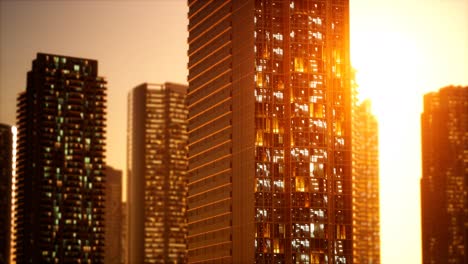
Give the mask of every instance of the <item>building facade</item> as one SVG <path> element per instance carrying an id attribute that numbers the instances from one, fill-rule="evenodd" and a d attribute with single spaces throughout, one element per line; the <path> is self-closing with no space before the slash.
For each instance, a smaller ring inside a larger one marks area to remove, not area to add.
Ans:
<path id="1" fill-rule="evenodd" d="M 106 187 L 105 191 L 106 195 L 105 200 L 105 254 L 104 263 L 109 264 L 119 264 L 123 262 L 122 255 L 122 232 L 123 228 L 122 217 L 122 171 L 113 168 L 108 165 L 105 170 L 106 178 Z"/>
<path id="2" fill-rule="evenodd" d="M 423 263 L 468 263 L 468 257 L 468 201 L 467 197 L 468 167 L 468 87 L 460 87 L 450 86 L 441 89 L 437 92 L 428 93 L 424 97 L 424 111 L 421 116 L 422 142 L 422 167 L 421 190 L 422 226 L 422 243 Z"/>
<path id="3" fill-rule="evenodd" d="M 263 0 L 207 1 L 189 0 L 189 46 L 188 107 L 189 157 L 187 210 L 188 224 L 188 263 L 352 263 L 351 134 L 351 97 L 349 71 L 349 0 L 310 1 L 302 0 Z"/>
<path id="4" fill-rule="evenodd" d="M 16 228 L 17 224 L 15 221 L 16 210 L 17 204 L 17 183 L 16 185 L 17 179 L 16 173 L 17 161 L 16 163 L 17 157 L 17 136 L 18 132 L 16 126 L 12 126 L 12 130 L 11 131 L 13 136 L 12 155 L 12 174 L 11 178 L 12 182 L 11 191 L 11 200 L 10 223 L 10 263 L 15 263 L 16 233 Z"/>
<path id="5" fill-rule="evenodd" d="M 128 147 L 127 157 L 128 161 L 128 183 L 127 187 L 128 227 L 128 263 L 184 263 L 186 259 L 186 204 L 187 144 L 187 129 L 186 86 L 170 83 L 160 84 L 149 84 L 145 83 L 133 89 L 129 94 Z"/>
<path id="6" fill-rule="evenodd" d="M 376 118 L 372 115 L 370 101 L 367 100 L 355 106 L 353 110 L 353 164 L 352 168 L 353 174 L 353 264 L 376 264 L 380 263 L 380 239 L 379 186 L 379 157 L 378 124 Z"/>
<path id="7" fill-rule="evenodd" d="M 12 168 L 13 138 L 12 127 L 4 124 L 0 124 L 0 194 L 1 192 L 0 201 L 0 263 L 8 263 L 10 259 L 10 237 L 11 225 L 12 181 Z"/>
<path id="8" fill-rule="evenodd" d="M 105 147 L 106 83 L 104 79 L 98 76 L 98 63 L 94 60 L 48 54 L 38 53 L 31 71 L 27 73 L 27 90 L 19 95 L 17 107 L 18 140 L 17 159 L 17 173 L 16 240 L 15 251 L 17 263 L 70 263 L 85 262 L 102 263 L 104 259 L 104 229 Z"/>

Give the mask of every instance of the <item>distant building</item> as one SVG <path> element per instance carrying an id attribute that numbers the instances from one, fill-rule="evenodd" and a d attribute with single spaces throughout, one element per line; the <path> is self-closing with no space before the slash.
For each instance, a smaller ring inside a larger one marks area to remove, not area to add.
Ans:
<path id="1" fill-rule="evenodd" d="M 104 263 L 109 264 L 118 264 L 122 263 L 122 170 L 117 170 L 107 165 L 105 172 L 106 176 L 106 192 L 105 202 L 106 206 L 105 217 L 105 254 Z"/>
<path id="2" fill-rule="evenodd" d="M 121 263 L 125 264 L 129 264 L 128 259 L 127 261 L 128 255 L 128 224 L 127 226 L 128 220 L 127 202 L 122 202 L 122 215 L 121 221 L 122 225 L 121 236 Z"/>
<path id="3" fill-rule="evenodd" d="M 133 89 L 129 94 L 128 149 L 128 193 L 127 198 L 128 214 L 128 263 L 182 263 L 186 261 L 186 181 L 187 159 L 187 110 L 185 102 L 186 86 L 169 83 L 161 84 L 149 84 L 145 83 Z"/>
<path id="4" fill-rule="evenodd" d="M 351 105 L 349 46 L 349 0 L 310 1 L 270 0 L 202 1 L 189 0 L 188 75 L 189 86 L 187 95 L 189 144 L 188 195 L 187 217 L 188 221 L 188 263 L 352 263 Z"/>
<path id="5" fill-rule="evenodd" d="M 17 225 L 15 250 L 17 263 L 85 263 L 89 262 L 100 263 L 104 262 L 104 227 L 105 149 L 106 83 L 104 79 L 98 76 L 98 62 L 94 60 L 49 54 L 38 53 L 31 70 L 28 74 L 26 91 L 19 95 L 17 107 L 18 140 L 17 161 L 17 204 L 16 221 Z"/>
<path id="6" fill-rule="evenodd" d="M 376 264 L 380 263 L 380 230 L 379 197 L 379 155 L 378 124 L 376 118 L 372 115 L 370 101 L 364 101 L 355 107 L 353 113 L 353 251 L 353 263 L 358 264 Z"/>
<path id="7" fill-rule="evenodd" d="M 467 185 L 468 179 L 468 86 L 464 87 L 449 86 L 441 89 L 437 92 L 428 93 L 424 97 L 424 111 L 421 116 L 422 140 L 422 168 L 421 191 L 422 225 L 422 245 L 423 263 L 437 264 L 442 263 L 468 263 L 468 199 L 467 195 L 468 189 Z"/>
<path id="8" fill-rule="evenodd" d="M 0 263 L 8 263 L 10 260 L 10 242 L 11 220 L 10 216 L 11 214 L 12 180 L 12 154 L 13 138 L 12 127 L 4 124 L 0 124 Z"/>

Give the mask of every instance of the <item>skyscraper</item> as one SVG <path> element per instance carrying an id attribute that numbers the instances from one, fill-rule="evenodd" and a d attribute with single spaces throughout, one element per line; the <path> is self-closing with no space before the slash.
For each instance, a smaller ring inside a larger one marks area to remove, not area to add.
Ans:
<path id="1" fill-rule="evenodd" d="M 189 133 L 188 208 L 188 262 L 193 263 L 352 263 L 351 135 L 351 96 L 349 76 L 349 1 L 337 0 L 320 1 L 272 0 L 205 1 L 189 0 L 189 24 L 188 129 Z"/>
<path id="2" fill-rule="evenodd" d="M 441 89 L 437 92 L 428 93 L 424 97 L 424 111 L 421 116 L 422 140 L 422 168 L 421 191 L 422 225 L 422 243 L 423 263 L 468 263 L 468 201 L 467 197 L 468 167 L 468 87 L 460 87 L 450 86 Z"/>
<path id="3" fill-rule="evenodd" d="M 4 124 L 0 124 L 0 195 L 0 259 L 0 263 L 8 263 L 10 256 L 10 226 L 11 221 L 10 217 L 11 207 L 12 173 L 12 154 L 13 138 L 12 127 Z"/>
<path id="4" fill-rule="evenodd" d="M 105 214 L 105 255 L 104 262 L 107 264 L 118 264 L 122 263 L 122 170 L 117 170 L 109 166 L 107 166 L 105 170 L 106 178 L 106 186 L 105 191 L 106 195 L 105 200 L 106 209 Z"/>
<path id="5" fill-rule="evenodd" d="M 128 147 L 128 189 L 127 201 L 128 211 L 128 263 L 183 263 L 186 259 L 186 218 L 185 210 L 186 206 L 187 130 L 186 86 L 171 83 L 159 84 L 151 84 L 145 83 L 134 88 L 129 94 Z"/>
<path id="6" fill-rule="evenodd" d="M 378 148 L 379 144 L 378 139 L 378 124 L 376 118 L 372 115 L 370 101 L 366 100 L 355 107 L 353 113 L 353 167 L 352 165 L 353 176 L 353 263 L 358 264 L 376 264 L 380 263 L 380 225 L 379 202 L 379 171 Z"/>
<path id="7" fill-rule="evenodd" d="M 102 263 L 104 259 L 104 227 L 105 149 L 106 83 L 104 79 L 98 76 L 98 62 L 94 60 L 48 54 L 38 53 L 31 70 L 28 74 L 26 91 L 19 95 L 17 109 L 18 139 L 17 162 L 17 194 L 16 221 L 17 225 L 15 253 L 17 263 L 49 263 L 58 262 L 63 263 L 92 262 Z"/>

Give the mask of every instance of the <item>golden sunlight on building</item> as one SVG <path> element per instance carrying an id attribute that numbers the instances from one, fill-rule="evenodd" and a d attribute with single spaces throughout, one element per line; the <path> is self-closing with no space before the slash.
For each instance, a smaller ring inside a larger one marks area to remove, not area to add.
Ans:
<path id="1" fill-rule="evenodd" d="M 380 226 L 379 171 L 379 155 L 378 123 L 371 111 L 371 105 L 369 99 L 353 107 L 353 159 L 353 167 L 352 172 L 353 176 L 353 263 L 358 264 L 376 264 L 380 263 Z"/>
<path id="2" fill-rule="evenodd" d="M 334 0 L 326 1 L 278 0 L 201 1 L 189 0 L 189 35 L 188 118 L 189 152 L 187 216 L 188 222 L 188 263 L 352 263 L 351 190 L 351 92 L 349 82 L 349 1 Z M 212 108 L 215 101 L 222 103 Z"/>

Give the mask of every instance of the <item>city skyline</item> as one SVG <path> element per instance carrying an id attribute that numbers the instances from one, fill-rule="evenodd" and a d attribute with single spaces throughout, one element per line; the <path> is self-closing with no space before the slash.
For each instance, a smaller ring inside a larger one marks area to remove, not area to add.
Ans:
<path id="1" fill-rule="evenodd" d="M 461 30 L 459 25 L 467 25 L 467 17 L 459 14 L 467 8 L 463 1 L 448 1 L 435 5 L 429 5 L 425 2 L 419 2 L 425 8 L 416 9 L 418 2 L 410 3 L 407 11 L 399 13 L 398 7 L 403 7 L 402 2 L 396 1 L 391 4 L 382 5 L 381 3 L 376 2 L 366 7 L 361 3 L 360 10 L 355 4 L 351 11 L 358 9 L 351 15 L 351 29 L 353 34 L 353 25 L 360 25 L 353 22 L 353 14 L 365 14 L 361 17 L 373 18 L 377 22 L 371 24 L 371 29 L 367 31 L 361 27 L 362 31 L 354 34 L 355 36 L 371 34 L 375 28 L 382 24 L 380 21 L 390 14 L 388 10 L 401 15 L 395 15 L 409 24 L 409 33 L 423 34 L 422 39 L 407 38 L 411 48 L 415 46 L 422 46 L 426 49 L 416 50 L 416 54 L 422 54 L 426 64 L 431 64 L 429 58 L 437 60 L 438 67 L 432 66 L 432 73 L 438 72 L 443 74 L 424 74 L 428 71 L 419 72 L 417 76 L 423 76 L 427 78 L 419 78 L 422 82 L 407 74 L 402 76 L 409 81 L 408 84 L 400 84 L 399 88 L 394 81 L 391 85 L 375 82 L 370 84 L 361 78 L 366 72 L 356 64 L 361 86 L 374 101 L 374 107 L 383 127 L 381 131 L 381 141 L 390 142 L 391 137 L 403 139 L 402 143 L 391 147 L 383 146 L 380 159 L 384 162 L 381 185 L 390 186 L 400 186 L 404 178 L 410 179 L 407 184 L 397 192 L 393 189 L 383 189 L 382 206 L 382 260 L 391 263 L 397 262 L 405 256 L 405 261 L 420 259 L 420 253 L 419 216 L 412 212 L 419 212 L 416 207 L 410 207 L 417 203 L 418 207 L 418 191 L 420 172 L 419 149 L 413 145 L 419 146 L 419 136 L 414 136 L 418 121 L 415 117 L 420 112 L 422 103 L 421 91 L 434 90 L 451 83 L 458 84 L 467 83 L 466 77 L 461 76 L 460 72 L 466 72 L 466 63 L 461 63 L 450 54 L 442 60 L 440 53 L 434 52 L 431 45 L 436 45 L 446 52 L 450 52 L 444 45 L 448 45 L 453 48 L 459 58 L 466 58 L 466 52 L 458 47 L 466 45 L 467 38 L 466 31 L 462 26 Z M 120 112 L 118 108 L 125 104 L 125 98 L 121 98 L 118 93 L 125 95 L 130 88 L 144 80 L 162 81 L 168 79 L 183 83 L 186 79 L 185 58 L 185 48 L 181 48 L 179 52 L 158 54 L 154 51 L 150 52 L 149 56 L 158 55 L 152 61 L 158 61 L 158 56 L 168 62 L 182 60 L 180 66 L 171 68 L 175 64 L 163 63 L 168 69 L 158 70 L 145 62 L 144 56 L 137 54 L 133 56 L 127 55 L 123 57 L 134 65 L 128 68 L 140 67 L 143 63 L 149 69 L 132 75 L 128 80 L 118 76 L 125 72 L 112 65 L 125 65 L 125 63 L 116 63 L 111 58 L 115 52 L 105 51 L 97 45 L 92 45 L 92 48 L 78 48 L 73 46 L 73 42 L 80 42 L 78 37 L 71 38 L 64 42 L 71 44 L 63 46 L 64 40 L 48 41 L 41 41 L 49 34 L 41 32 L 38 27 L 31 27 L 38 31 L 30 36 L 34 41 L 28 41 L 24 34 L 29 31 L 23 28 L 33 21 L 39 22 L 37 26 L 47 25 L 47 18 L 36 19 L 50 11 L 59 16 L 67 14 L 67 9 L 84 10 L 86 5 L 81 5 L 70 3 L 63 5 L 50 3 L 34 4 L 25 2 L 15 3 L 1 1 L 1 33 L 1 73 L 0 121 L 6 123 L 13 124 L 14 109 L 9 107 L 11 99 L 16 97 L 16 93 L 24 87 L 24 74 L 30 64 L 30 60 L 38 50 L 48 51 L 65 55 L 77 55 L 87 57 L 105 58 L 101 68 L 103 75 L 116 85 L 110 85 L 110 93 L 109 98 L 113 98 L 110 113 L 115 117 L 110 117 L 109 126 L 117 129 L 112 129 L 109 135 L 109 140 L 115 142 L 124 141 L 120 131 L 125 130 L 125 121 L 118 118 Z M 166 9 L 156 21 L 171 21 L 171 28 L 178 28 L 183 33 L 179 36 L 161 30 L 156 32 L 163 32 L 162 36 L 172 39 L 177 39 L 185 44 L 185 36 L 186 24 L 183 20 L 180 24 L 166 15 L 179 13 L 181 20 L 185 19 L 187 10 L 185 0 L 180 3 L 161 2 Z M 106 7 L 110 14 L 110 18 L 122 17 L 129 18 L 123 14 L 131 13 L 148 14 L 143 10 L 153 6 L 149 4 L 131 4 L 120 3 L 115 7 Z M 435 15 L 435 21 L 442 25 L 451 25 L 448 33 L 440 32 L 439 26 L 430 28 L 439 34 L 430 34 L 431 36 L 438 35 L 452 44 L 446 44 L 437 39 L 426 46 L 424 43 L 429 43 L 431 39 L 426 31 L 416 32 L 417 26 L 426 27 L 420 26 Z M 109 144 L 113 150 L 109 152 L 108 164 L 123 164 L 125 149 L 124 144 Z M 396 35 L 398 41 L 388 42 L 400 49 L 404 48 L 405 40 L 405 28 L 400 28 L 401 32 L 391 32 L 390 36 Z M 398 108 L 406 110 L 411 110 L 397 118 L 391 111 L 388 98 L 398 101 Z M 128 32 L 129 25 L 124 27 L 117 31 L 109 31 L 111 38 L 102 42 L 107 46 L 112 46 L 113 41 L 119 40 L 114 33 Z M 398 127 L 398 123 L 403 123 L 407 127 L 412 129 L 407 136 L 397 132 L 389 126 Z M 408 238 L 406 246 L 402 246 L 402 241 L 392 240 L 392 233 L 402 233 L 403 231 Z M 143 49 L 151 50 L 157 43 L 147 41 L 148 46 L 139 44 L 135 46 L 127 43 L 132 50 Z M 392 219 L 391 215 L 396 215 L 402 210 L 404 214 L 413 216 L 408 220 Z M 390 202 L 391 197 L 397 195 L 405 197 L 411 202 L 403 204 L 398 200 Z M 420 14 L 419 19 L 414 23 L 409 23 L 410 10 Z M 154 22 L 153 15 L 143 15 L 143 25 L 149 25 Z M 401 167 L 408 168 L 408 172 L 398 172 L 391 168 L 389 164 L 397 164 Z M 442 65 L 453 65 L 453 72 L 444 75 L 444 70 L 434 70 L 439 67 L 450 68 Z M 410 87 L 408 97 L 400 101 L 398 94 L 404 92 L 406 88 L 401 87 Z M 405 151 L 404 144 L 411 149 L 403 158 L 399 158 L 394 155 Z M 390 52 L 395 58 L 383 57 L 393 62 L 400 57 L 397 53 Z M 95 5 L 97 10 L 103 10 L 106 4 L 100 3 Z M 11 48 L 12 41 L 22 50 L 21 54 L 17 52 L 18 48 Z M 445 22 L 444 14 L 451 14 L 451 21 Z M 102 19 L 102 13 L 98 16 L 90 15 L 90 19 Z M 379 31 L 392 31 L 388 24 Z M 111 28 L 109 24 L 103 23 L 99 29 Z M 16 37 L 10 34 L 11 29 L 18 29 Z M 143 32 L 142 36 L 151 37 L 152 32 Z M 75 36 L 79 36 L 87 33 L 74 31 Z M 386 89 L 395 93 L 377 93 Z M 37 20 L 29 20 L 23 15 L 29 15 Z M 17 17 L 16 22 L 10 18 L 14 13 Z M 26 5 L 30 5 L 37 13 L 31 13 L 31 9 Z M 378 19 L 377 14 L 382 13 L 387 14 Z M 175 72 L 176 77 L 163 77 L 164 74 L 172 76 Z M 388 36 L 377 34 L 377 38 L 382 35 L 386 41 Z M 459 38 L 454 38 L 453 34 L 460 34 Z M 27 11 L 20 13 L 16 11 L 21 9 Z M 414 66 L 419 66 L 423 62 L 419 62 Z M 376 76 L 385 76 L 378 72 Z M 143 38 L 134 37 L 144 42 Z M 62 18 L 65 24 L 68 19 Z M 370 47 L 364 43 L 363 47 Z M 409 107 L 410 103 L 416 105 Z M 429 56 L 434 53 L 437 56 Z M 371 13 L 366 15 L 365 11 Z M 36 47 L 30 44 L 35 43 Z M 372 47 L 368 50 L 373 51 Z"/>

